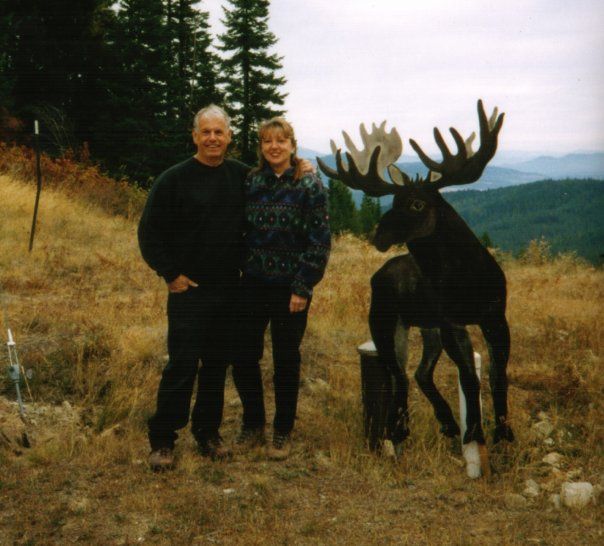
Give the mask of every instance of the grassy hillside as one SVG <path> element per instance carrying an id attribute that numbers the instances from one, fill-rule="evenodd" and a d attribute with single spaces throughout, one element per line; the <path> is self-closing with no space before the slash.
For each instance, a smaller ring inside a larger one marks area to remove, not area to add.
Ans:
<path id="1" fill-rule="evenodd" d="M 604 180 L 548 180 L 524 185 L 481 192 L 472 190 L 449 192 L 443 194 L 467 222 L 477 235 L 487 232 L 496 247 L 516 254 L 524 249 L 531 240 L 545 238 L 549 243 L 553 253 L 573 251 L 594 263 L 601 263 L 600 255 L 604 253 Z"/>
<path id="2" fill-rule="evenodd" d="M 22 363 L 35 373 L 29 384 L 34 398 L 24 397 L 34 421 L 28 427 L 33 447 L 16 450 L 0 440 L 0 544 L 315 544 L 596 544 L 601 538 L 601 506 L 589 506 L 577 514 L 567 509 L 555 510 L 548 499 L 567 478 L 602 485 L 603 332 L 602 321 L 603 272 L 568 257 L 504 262 L 509 282 L 509 313 L 513 343 L 510 365 L 510 413 L 518 441 L 507 449 L 492 449 L 491 457 L 496 473 L 490 482 L 467 480 L 458 447 L 441 438 L 429 404 L 412 384 L 410 398 L 412 435 L 397 463 L 369 454 L 363 442 L 357 346 L 368 338 L 369 277 L 388 257 L 353 237 L 337 238 L 326 277 L 317 289 L 303 346 L 302 389 L 292 457 L 284 463 L 269 463 L 261 450 L 237 455 L 232 463 L 212 463 L 196 455 L 190 433 L 184 430 L 177 447 L 178 467 L 174 472 L 159 476 L 148 471 L 145 421 L 152 411 L 159 377 L 165 361 L 165 286 L 141 261 L 135 241 L 136 205 L 116 216 L 105 202 L 95 203 L 94 193 L 62 190 L 57 170 L 57 183 L 43 192 L 35 251 L 26 253 L 35 185 L 9 176 L 0 176 L 0 283 Z M 241 409 L 229 376 L 223 433 L 229 443 L 237 434 Z M 456 409 L 456 371 L 444 355 L 436 373 L 436 382 Z M 273 406 L 269 349 L 263 362 L 270 419 Z M 537 498 L 518 500 L 527 479 L 534 479 L 542 487 Z M 533 427 L 543 416 L 543 411 L 554 428 L 546 443 Z M 409 371 L 412 375 L 420 356 L 419 333 L 413 331 Z M 557 467 L 542 463 L 542 458 L 554 450 L 563 457 Z M 13 386 L 4 378 L 1 395 L 14 400 Z M 472 327 L 476 348 L 486 356 L 485 346 Z M 484 394 L 486 419 L 492 417 L 490 395 Z M 107 181 L 100 183 L 107 192 L 121 190 Z M 0 410 L 15 409 L 0 395 Z M 488 393 L 488 375 L 483 374 L 483 387 Z"/>

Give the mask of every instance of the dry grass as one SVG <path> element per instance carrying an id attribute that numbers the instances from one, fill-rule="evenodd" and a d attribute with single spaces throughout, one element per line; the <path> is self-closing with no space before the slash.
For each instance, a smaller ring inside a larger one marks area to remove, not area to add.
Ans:
<path id="1" fill-rule="evenodd" d="M 0 229 L 0 281 L 22 363 L 35 372 L 31 384 L 36 404 L 58 404 L 66 399 L 82 410 L 79 426 L 44 425 L 52 433 L 17 457 L 0 450 L 0 544 L 302 544 L 596 544 L 602 540 L 601 506 L 590 506 L 578 513 L 552 509 L 547 498 L 569 475 L 603 486 L 602 445 L 602 310 L 603 272 L 569 257 L 543 260 L 528 254 L 523 261 L 505 260 L 510 292 L 508 315 L 514 343 L 509 367 L 511 416 L 518 440 L 509 450 L 494 450 L 492 457 L 497 473 L 490 482 L 466 480 L 458 447 L 441 438 L 429 404 L 412 384 L 410 399 L 412 433 L 402 458 L 396 463 L 369 454 L 363 443 L 357 346 L 369 338 L 367 323 L 370 275 L 388 258 L 352 236 L 336 239 L 327 275 L 316 292 L 303 350 L 303 380 L 293 456 L 284 463 L 268 463 L 261 450 L 238 456 L 232 463 L 211 463 L 197 456 L 189 433 L 184 430 L 177 447 L 178 467 L 172 474 L 156 475 L 147 470 L 145 420 L 151 411 L 165 355 L 165 288 L 139 258 L 135 237 L 136 213 L 113 215 L 105 200 L 96 206 L 94 198 L 59 190 L 59 182 L 43 192 L 34 252 L 26 253 L 35 188 L 5 175 L 0 178 L 0 201 L 4 203 Z M 240 406 L 229 378 L 223 433 L 231 441 L 239 428 Z M 507 493 L 521 493 L 527 478 L 538 480 L 544 492 L 521 508 L 509 509 L 504 500 Z M 456 406 L 456 371 L 444 356 L 435 376 L 446 397 Z M 547 412 L 555 427 L 553 448 L 536 439 L 530 429 L 540 411 Z M 559 471 L 542 464 L 541 458 L 553 449 L 565 457 Z M 420 352 L 419 334 L 412 331 L 409 374 L 413 373 Z M 269 352 L 263 363 L 271 409 Z M 487 354 L 475 328 L 471 332 L 478 351 Z M 486 419 L 491 417 L 490 396 L 485 396 Z M 4 395 L 13 398 L 12 386 L 5 380 Z M 116 433 L 101 433 L 119 423 Z"/>
<path id="2" fill-rule="evenodd" d="M 40 162 L 43 179 L 42 183 L 45 187 L 60 188 L 62 194 L 83 202 L 92 204 L 109 212 L 127 217 L 131 217 L 139 212 L 145 198 L 145 193 L 125 180 L 116 181 L 103 174 L 98 167 L 89 161 L 86 147 L 76 157 L 71 151 L 62 157 L 54 158 L 41 153 Z M 0 174 L 5 174 L 11 177 L 26 180 L 33 180 L 36 175 L 36 163 L 34 151 L 27 147 L 8 144 L 0 141 Z"/>

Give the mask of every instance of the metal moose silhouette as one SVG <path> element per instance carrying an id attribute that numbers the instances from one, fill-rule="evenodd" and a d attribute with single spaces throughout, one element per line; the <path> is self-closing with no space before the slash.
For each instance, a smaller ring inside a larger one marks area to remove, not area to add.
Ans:
<path id="1" fill-rule="evenodd" d="M 510 335 L 506 316 L 506 281 L 503 271 L 462 219 L 439 193 L 440 188 L 476 182 L 497 150 L 497 139 L 505 117 L 496 111 L 488 118 L 479 99 L 480 147 L 475 153 L 472 149 L 473 134 L 465 141 L 455 128 L 449 129 L 457 147 L 457 153 L 451 153 L 439 130 L 434 128 L 434 138 L 442 154 L 442 162 L 433 161 L 412 138 L 410 144 L 429 171 L 425 179 L 418 176 L 412 179 L 393 164 L 402 153 L 402 142 L 395 128 L 386 133 L 385 122 L 368 133 L 362 124 L 360 128 L 364 149 L 358 150 L 348 135 L 343 133 L 348 150 L 346 168 L 339 149 L 331 142 L 336 159 L 336 171 L 318 159 L 319 166 L 326 175 L 375 197 L 393 194 L 393 206 L 380 219 L 373 242 L 378 250 L 385 251 L 394 244 L 406 244 L 410 253 L 389 260 L 371 278 L 372 294 L 369 318 L 370 330 L 382 364 L 394 377 L 395 392 L 389 413 L 386 437 L 398 447 L 409 434 L 408 413 L 408 381 L 405 370 L 408 334 L 410 326 L 420 327 L 423 340 L 423 354 L 415 375 L 418 384 L 431 403 L 444 435 L 452 437 L 461 433 L 449 406 L 434 384 L 433 372 L 443 348 L 458 367 L 460 383 L 467 401 L 466 430 L 462 443 L 477 442 L 486 461 L 485 439 L 481 422 L 480 385 L 474 365 L 473 349 L 466 325 L 475 324 L 481 328 L 490 353 L 489 377 L 495 416 L 494 442 L 515 439 L 507 419 L 507 380 L 506 371 L 510 347 Z M 404 356 L 397 361 L 396 344 Z M 389 174 L 393 184 L 383 178 L 385 169 Z"/>

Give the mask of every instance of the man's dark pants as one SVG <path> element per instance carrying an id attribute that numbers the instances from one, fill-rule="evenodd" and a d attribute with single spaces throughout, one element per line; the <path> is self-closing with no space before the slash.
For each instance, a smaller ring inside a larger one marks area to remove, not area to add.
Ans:
<path id="1" fill-rule="evenodd" d="M 177 437 L 176 430 L 183 428 L 189 420 L 190 406 L 195 378 L 198 378 L 197 396 L 192 413 L 192 432 L 198 442 L 216 436 L 222 419 L 226 370 L 229 359 L 227 348 L 230 344 L 233 302 L 237 292 L 238 279 L 235 274 L 232 282 L 223 280 L 219 283 L 199 283 L 199 287 L 191 287 L 183 293 L 170 293 L 168 297 L 168 347 L 169 361 L 163 372 L 158 393 L 156 413 L 149 420 L 149 438 L 152 450 L 168 447 L 172 448 Z"/>
<path id="2" fill-rule="evenodd" d="M 265 426 L 265 411 L 262 380 L 259 362 L 262 358 L 264 346 L 264 333 L 270 321 L 273 352 L 274 370 L 273 381 L 275 393 L 275 415 L 273 425 L 274 431 L 281 434 L 289 434 L 293 428 L 296 414 L 300 374 L 300 353 L 299 348 L 305 331 L 310 301 L 304 311 L 295 313 L 289 311 L 291 288 L 287 286 L 275 286 L 244 276 L 242 287 L 238 329 L 239 338 L 237 355 L 233 367 L 233 378 L 243 404 L 243 427 L 247 429 L 257 429 Z"/>

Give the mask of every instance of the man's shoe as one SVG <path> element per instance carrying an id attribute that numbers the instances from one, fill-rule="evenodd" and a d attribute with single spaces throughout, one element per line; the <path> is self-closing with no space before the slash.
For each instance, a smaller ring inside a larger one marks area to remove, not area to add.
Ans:
<path id="1" fill-rule="evenodd" d="M 291 445 L 290 438 L 289 434 L 274 433 L 273 438 L 272 445 L 268 449 L 267 454 L 270 459 L 279 461 L 287 459 L 291 451 Z"/>
<path id="2" fill-rule="evenodd" d="M 206 457 L 208 457 L 215 461 L 232 459 L 232 453 L 230 449 L 225 446 L 220 436 L 216 436 L 198 441 L 198 446 L 200 454 Z"/>
<path id="3" fill-rule="evenodd" d="M 152 451 L 149 457 L 149 462 L 150 466 L 153 471 L 158 472 L 172 469 L 174 467 L 174 463 L 175 459 L 173 449 L 165 447 Z"/>
<path id="4" fill-rule="evenodd" d="M 235 442 L 238 449 L 245 450 L 252 449 L 264 445 L 266 442 L 265 436 L 263 428 L 247 428 L 243 427 Z"/>

